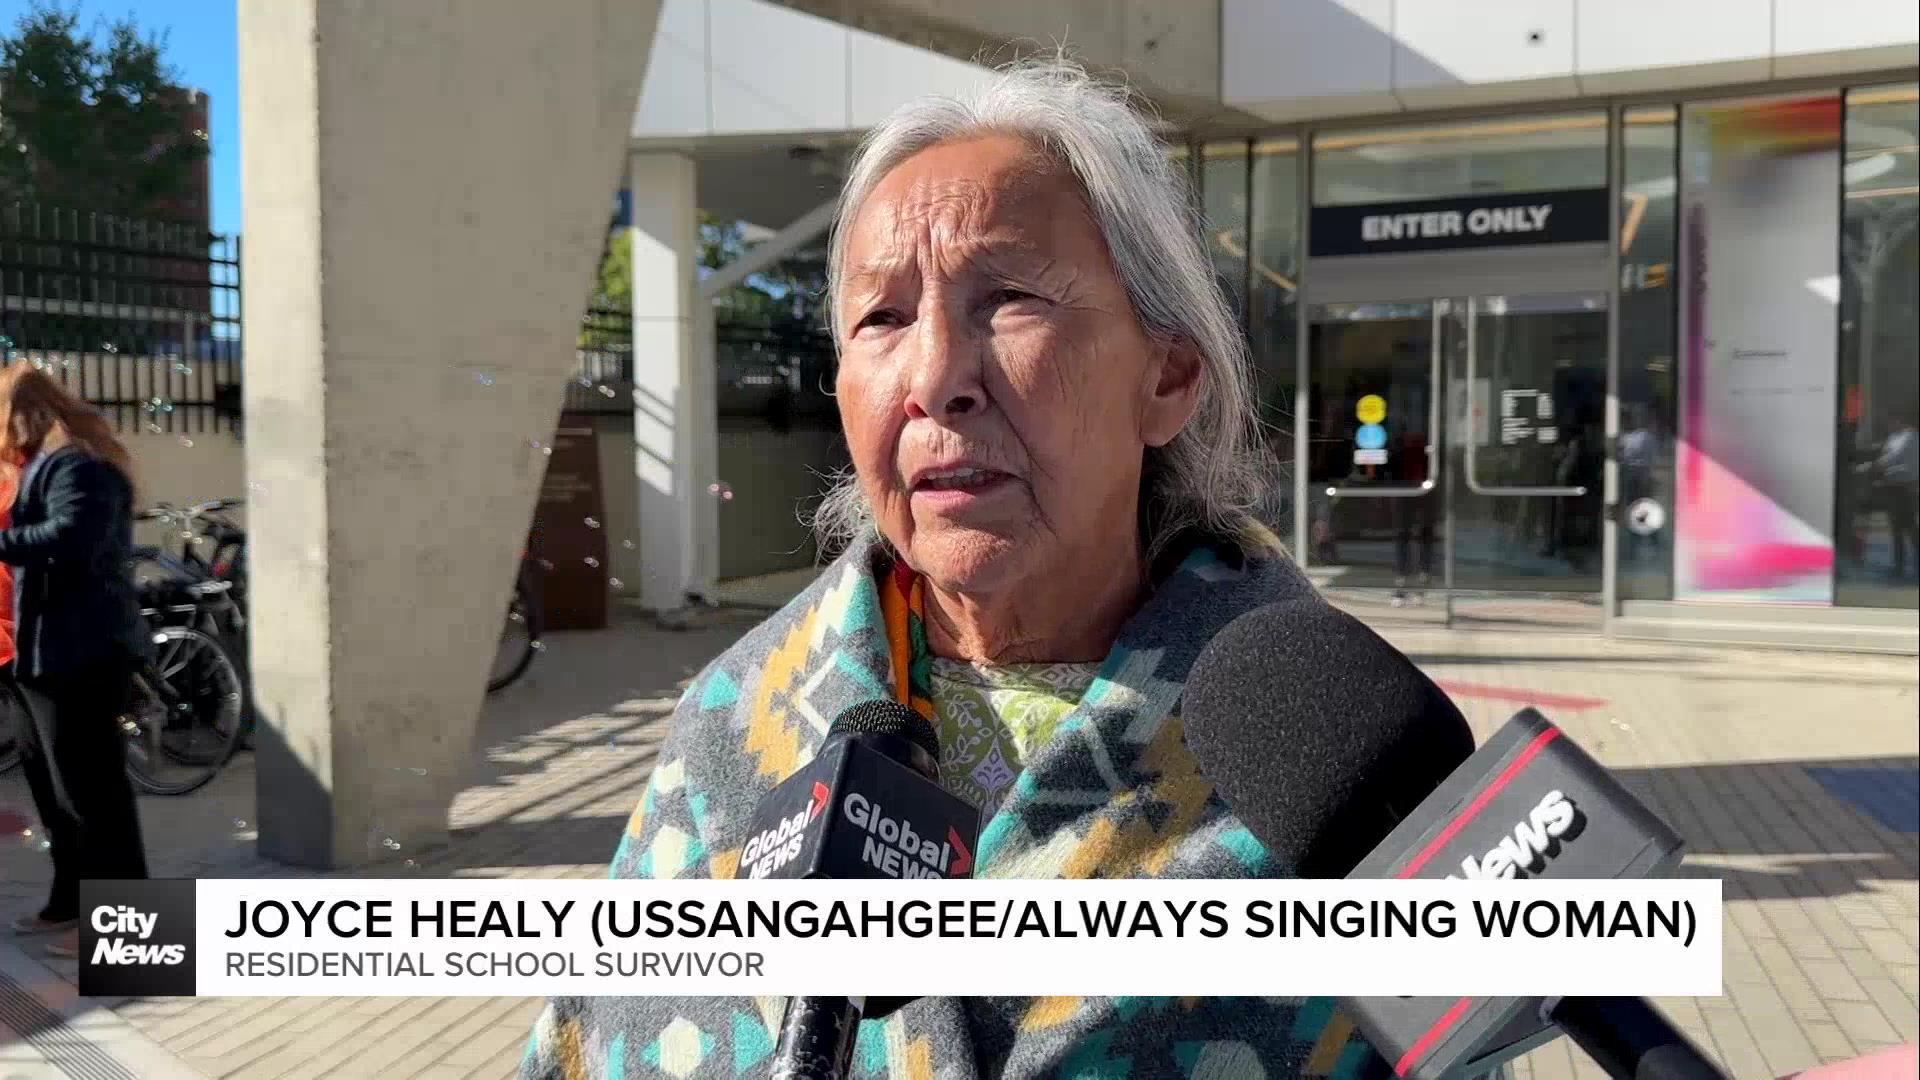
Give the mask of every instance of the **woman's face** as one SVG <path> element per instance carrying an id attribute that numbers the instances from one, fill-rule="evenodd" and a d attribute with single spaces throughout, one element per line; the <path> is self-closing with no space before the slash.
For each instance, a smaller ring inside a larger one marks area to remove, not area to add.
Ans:
<path id="1" fill-rule="evenodd" d="M 991 594 L 1064 569 L 1086 573 L 1087 561 L 1137 550 L 1137 504 L 1144 448 L 1169 442 L 1192 413 L 1200 378 L 1197 352 L 1150 339 L 1139 325 L 1075 178 L 1014 136 L 989 136 L 933 146 L 906 160 L 880 182 L 849 224 L 837 313 L 841 323 L 838 399 L 859 480 L 888 542 L 938 587 L 961 593 Z"/>

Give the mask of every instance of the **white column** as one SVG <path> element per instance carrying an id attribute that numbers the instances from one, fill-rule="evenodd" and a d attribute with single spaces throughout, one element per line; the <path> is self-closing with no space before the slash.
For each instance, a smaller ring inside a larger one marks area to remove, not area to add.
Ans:
<path id="1" fill-rule="evenodd" d="M 638 487 L 637 515 L 641 558 L 640 604 L 656 614 L 681 609 L 694 582 L 698 536 L 696 499 L 712 497 L 703 489 L 694 491 L 701 477 L 694 460 L 701 442 L 698 406 L 701 398 L 694 322 L 697 219 L 694 161 L 676 152 L 633 152 L 627 165 L 633 205 L 632 254 L 635 470 Z M 711 408 L 706 410 L 706 426 L 713 425 Z"/>
<path id="2" fill-rule="evenodd" d="M 727 481 L 718 471 L 717 358 L 715 310 L 711 301 L 696 294 L 692 322 L 695 344 L 694 388 L 693 491 L 695 555 L 691 588 L 704 596 L 711 596 L 719 575 L 721 499 L 710 493 L 710 486 Z"/>
<path id="3" fill-rule="evenodd" d="M 260 850 L 277 859 L 321 869 L 405 858 L 447 838 L 447 809 L 472 763 L 474 726 L 551 437 L 658 13 L 658 0 L 582 0 L 570 4 L 470 3 L 341 4 L 327 0 L 240 0 L 239 22 L 247 281 L 245 390 L 254 690 L 262 724 L 257 756 Z"/>

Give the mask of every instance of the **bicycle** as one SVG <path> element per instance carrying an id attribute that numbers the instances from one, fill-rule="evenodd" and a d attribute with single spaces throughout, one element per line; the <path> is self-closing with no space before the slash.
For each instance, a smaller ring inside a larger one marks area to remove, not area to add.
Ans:
<path id="1" fill-rule="evenodd" d="M 495 693 L 520 678 L 530 667 L 534 654 L 542 648 L 540 610 L 537 598 L 537 565 L 524 551 L 489 677 L 487 693 Z"/>
<path id="2" fill-rule="evenodd" d="M 241 669 L 216 631 L 238 615 L 229 582 L 176 576 L 140 581 L 141 613 L 147 623 L 154 655 L 135 670 L 132 707 L 122 719 L 129 775 L 138 787 L 155 794 L 176 795 L 193 791 L 210 781 L 233 758 L 250 724 L 250 692 Z M 152 557 L 145 550 L 136 557 Z"/>
<path id="3" fill-rule="evenodd" d="M 164 577 L 214 580 L 228 583 L 227 601 L 203 613 L 206 622 L 196 627 L 226 643 L 245 673 L 247 601 L 246 534 L 226 513 L 245 504 L 243 499 L 220 499 L 181 508 L 164 505 L 139 513 L 138 520 L 166 523 L 169 537 L 178 539 L 177 553 L 162 545 L 136 549 L 138 564 L 151 567 Z M 540 610 L 537 599 L 537 565 L 524 550 L 488 677 L 487 693 L 495 693 L 523 676 L 542 647 Z M 253 724 L 249 681 L 248 729 Z"/>

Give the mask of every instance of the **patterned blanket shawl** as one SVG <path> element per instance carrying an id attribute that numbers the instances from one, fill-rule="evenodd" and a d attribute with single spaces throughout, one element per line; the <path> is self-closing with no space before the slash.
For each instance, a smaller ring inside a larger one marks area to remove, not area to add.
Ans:
<path id="1" fill-rule="evenodd" d="M 1311 586 L 1282 554 L 1249 561 L 1202 544 L 1191 549 L 1129 622 L 1078 707 L 1034 754 L 979 838 L 975 874 L 995 878 L 1145 877 L 1211 879 L 1288 876 L 1216 796 L 1185 748 L 1177 709 L 1188 672 L 1203 646 L 1234 617 L 1258 606 L 1311 593 Z M 849 552 L 783 610 L 754 629 L 697 675 L 678 705 L 652 777 L 611 862 L 613 878 L 732 877 L 756 801 L 813 755 L 834 716 L 857 701 L 894 697 L 906 666 L 890 638 L 884 556 L 872 545 Z M 861 1027 L 856 1058 L 857 1076 L 920 1079 L 973 1077 L 1375 1077 L 1391 1071 L 1325 998 L 927 998 Z M 523 1066 L 524 1080 L 649 1076 L 732 1077 L 766 1075 L 784 1002 L 776 998 L 555 998 L 537 1022 Z"/>

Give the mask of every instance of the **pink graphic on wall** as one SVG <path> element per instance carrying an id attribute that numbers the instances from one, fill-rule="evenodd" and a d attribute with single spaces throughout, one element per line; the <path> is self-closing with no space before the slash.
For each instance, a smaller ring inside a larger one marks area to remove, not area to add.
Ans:
<path id="1" fill-rule="evenodd" d="M 1688 107 L 1683 142 L 1683 327 L 1680 428 L 1676 459 L 1675 594 L 1678 599 L 1829 603 L 1832 597 L 1838 191 L 1842 116 L 1838 95 Z"/>

